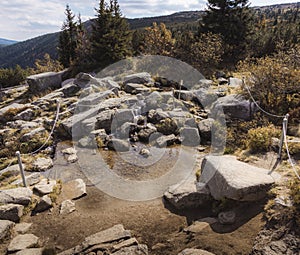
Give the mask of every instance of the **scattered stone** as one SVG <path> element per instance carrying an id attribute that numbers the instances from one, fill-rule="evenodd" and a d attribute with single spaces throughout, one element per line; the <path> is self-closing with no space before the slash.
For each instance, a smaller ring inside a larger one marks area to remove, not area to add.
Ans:
<path id="1" fill-rule="evenodd" d="M 141 155 L 145 157 L 149 157 L 150 155 L 151 154 L 149 150 L 145 148 L 142 148 L 139 153 Z"/>
<path id="2" fill-rule="evenodd" d="M 163 111 L 158 109 L 156 110 L 153 109 L 149 111 L 148 116 L 148 121 L 154 124 L 156 124 L 160 122 L 162 120 L 168 118 L 168 114 L 167 113 Z"/>
<path id="3" fill-rule="evenodd" d="M 15 222 L 19 222 L 21 217 L 22 217 L 23 213 L 24 206 L 15 204 L 6 204 L 8 205 L 4 205 L 0 206 L 0 220 L 9 220 Z"/>
<path id="4" fill-rule="evenodd" d="M 268 170 L 256 167 L 239 161 L 233 156 L 209 156 L 205 157 L 202 163 L 201 171 L 200 182 L 206 183 L 212 196 L 217 200 L 224 198 L 227 198 L 240 201 L 254 201 L 259 200 L 265 197 L 267 192 L 275 182 L 275 180 L 280 178 L 279 174 L 274 173 L 269 175 Z"/>
<path id="5" fill-rule="evenodd" d="M 201 139 L 201 142 L 205 144 L 206 143 L 210 141 L 211 141 L 212 135 L 212 128 L 214 123 L 214 119 L 210 118 L 203 120 L 198 123 L 198 127 Z"/>
<path id="6" fill-rule="evenodd" d="M 150 91 L 150 89 L 145 86 L 141 84 L 129 83 L 128 83 L 124 85 L 124 90 L 126 93 L 135 94 L 141 93 L 141 91 Z"/>
<path id="7" fill-rule="evenodd" d="M 37 204 L 34 209 L 35 214 L 36 213 L 39 213 L 47 210 L 51 208 L 52 207 L 52 203 L 51 199 L 48 195 L 44 195 Z"/>
<path id="8" fill-rule="evenodd" d="M 177 255 L 214 255 L 214 254 L 204 250 L 198 249 L 186 249 L 184 250 Z"/>
<path id="9" fill-rule="evenodd" d="M 100 112 L 96 117 L 95 129 L 105 129 L 106 132 L 109 133 L 111 132 L 111 129 L 112 119 L 114 115 L 114 110 L 107 110 Z"/>
<path id="10" fill-rule="evenodd" d="M 129 84 L 127 83 L 142 84 L 153 85 L 154 83 L 154 81 L 149 73 L 143 72 L 142 73 L 138 73 L 130 75 L 124 77 L 124 85 Z"/>
<path id="11" fill-rule="evenodd" d="M 148 255 L 148 249 L 146 245 L 139 244 L 139 245 L 134 246 L 126 247 L 116 252 L 112 253 L 114 255 Z"/>
<path id="12" fill-rule="evenodd" d="M 165 135 L 170 135 L 179 133 L 178 132 L 178 127 L 176 121 L 173 119 L 177 117 L 170 117 L 172 118 L 167 118 L 162 120 L 157 124 L 155 125 L 157 129 L 157 131 Z M 173 113 L 175 112 L 169 112 L 169 115 Z M 181 118 L 180 116 L 179 118 Z"/>
<path id="13" fill-rule="evenodd" d="M 22 235 L 19 235 L 14 238 L 11 242 L 8 247 L 8 252 L 15 252 L 29 248 L 35 247 L 39 244 L 38 243 L 39 238 L 32 234 L 26 234 Z"/>
<path id="14" fill-rule="evenodd" d="M 29 230 L 32 225 L 32 223 L 28 223 L 22 222 L 24 223 L 19 223 L 15 225 L 14 231 L 18 233 L 19 234 L 26 234 Z"/>
<path id="15" fill-rule="evenodd" d="M 62 150 L 62 153 L 65 154 L 70 155 L 78 153 L 77 152 L 75 148 L 73 147 L 72 147 Z"/>
<path id="16" fill-rule="evenodd" d="M 70 200 L 66 200 L 62 202 L 60 208 L 60 214 L 69 214 L 74 211 L 76 210 L 75 205 L 76 204 L 72 201 Z"/>
<path id="17" fill-rule="evenodd" d="M 5 204 L 11 203 L 16 204 L 27 205 L 31 202 L 32 194 L 33 194 L 31 190 L 32 189 L 21 187 L 19 188 L 17 188 L 5 190 L 1 190 L 0 193 L 0 203 Z"/>
<path id="18" fill-rule="evenodd" d="M 68 194 L 67 195 L 68 199 L 77 199 L 85 195 L 86 195 L 86 185 L 82 179 L 76 179 L 71 181 L 70 181 L 64 184 L 63 186 L 63 190 L 66 191 L 67 191 Z"/>
<path id="19" fill-rule="evenodd" d="M 33 165 L 34 170 L 39 171 L 45 171 L 53 167 L 53 162 L 51 158 L 38 158 L 38 159 L 34 161 L 32 165 Z"/>
<path id="20" fill-rule="evenodd" d="M 194 99 L 194 95 L 192 91 L 184 90 L 175 90 L 174 93 L 175 98 L 176 98 L 186 101 L 192 101 Z"/>
<path id="21" fill-rule="evenodd" d="M 19 175 L 20 173 L 20 169 L 18 164 L 14 164 L 16 165 L 12 165 L 0 171 L 0 175 L 5 174 L 6 172 L 6 174 L 10 173 L 11 176 Z M 26 170 L 26 165 L 24 164 L 22 164 L 24 170 Z"/>
<path id="22" fill-rule="evenodd" d="M 34 186 L 34 190 L 36 190 L 39 194 L 43 196 L 48 194 L 52 192 L 53 192 L 53 188 L 56 186 L 57 182 L 55 180 L 51 180 L 43 179 L 40 183 Z"/>
<path id="23" fill-rule="evenodd" d="M 25 249 L 17 252 L 15 255 L 43 255 L 43 250 L 45 249 L 41 248 L 33 248 L 29 249 Z"/>
<path id="24" fill-rule="evenodd" d="M 67 162 L 70 163 L 74 163 L 78 161 L 77 152 L 75 148 L 73 147 L 72 147 L 62 150 L 62 153 L 67 156 Z"/>
<path id="25" fill-rule="evenodd" d="M 6 113 L 12 110 L 21 111 L 19 110 L 25 109 L 28 105 L 16 103 L 13 103 L 0 109 L 0 116 L 4 116 L 5 116 Z M 0 121 L 2 118 L 0 117 Z"/>
<path id="26" fill-rule="evenodd" d="M 29 187 L 30 186 L 34 185 L 40 182 L 41 178 L 41 174 L 39 173 L 33 173 L 25 177 L 26 181 L 26 183 Z M 12 181 L 12 185 L 23 186 L 23 180 L 21 179 L 19 179 L 13 182 Z"/>
<path id="27" fill-rule="evenodd" d="M 219 222 L 220 223 L 224 225 L 229 225 L 234 224 L 236 219 L 236 215 L 234 211 L 230 211 L 226 212 L 222 212 L 218 214 L 218 218 Z"/>
<path id="28" fill-rule="evenodd" d="M 204 184 L 195 183 L 194 179 L 190 179 L 186 181 L 179 184 L 174 185 L 168 188 L 168 191 L 164 194 L 164 198 L 171 203 L 174 207 L 178 209 L 191 208 L 197 208 L 211 201 L 211 197 L 209 191 Z"/>
<path id="29" fill-rule="evenodd" d="M 67 162 L 70 163 L 74 163 L 78 161 L 78 156 L 75 154 L 71 154 L 73 155 L 69 155 L 67 158 Z"/>
<path id="30" fill-rule="evenodd" d="M 142 142 L 147 142 L 145 143 L 149 142 L 149 140 L 152 134 L 153 134 L 158 131 L 157 130 L 155 126 L 149 123 L 148 123 L 146 127 L 140 130 L 138 133 L 139 140 Z"/>
<path id="31" fill-rule="evenodd" d="M 112 247 L 113 251 L 117 251 L 123 248 L 128 247 L 133 245 L 137 245 L 138 244 L 138 240 L 137 242 L 136 238 L 131 238 L 129 239 L 128 239 L 122 242 L 117 244 Z"/>
<path id="32" fill-rule="evenodd" d="M 13 227 L 15 224 L 14 222 L 7 220 L 0 220 L 0 241 L 4 240 L 6 238 L 10 237 L 11 233 L 11 231 Z"/>
<path id="33" fill-rule="evenodd" d="M 157 139 L 156 142 L 157 146 L 161 148 L 167 146 L 174 145 L 172 144 L 176 143 L 177 139 L 175 135 L 173 134 L 166 136 L 162 136 Z"/>
<path id="34" fill-rule="evenodd" d="M 130 150 L 130 145 L 128 141 L 114 138 L 110 140 L 107 144 L 107 148 L 111 150 L 114 150 L 118 152 L 126 152 Z"/>
<path id="35" fill-rule="evenodd" d="M 203 231 L 203 229 L 204 229 L 217 222 L 218 222 L 217 219 L 207 217 L 209 218 L 204 218 L 196 221 L 191 225 L 184 229 L 184 232 L 191 233 L 199 233 Z"/>
<path id="36" fill-rule="evenodd" d="M 29 108 L 30 109 L 27 109 L 21 112 L 14 117 L 15 120 L 18 120 L 29 121 L 33 120 L 35 116 L 35 112 L 34 110 Z"/>
<path id="37" fill-rule="evenodd" d="M 129 122 L 133 122 L 134 118 L 133 110 L 131 109 L 119 109 L 121 110 L 117 110 L 114 115 L 112 125 L 113 123 L 114 128 L 112 129 L 115 130 L 117 126 L 118 127 L 122 126 L 124 123 Z"/>
<path id="38" fill-rule="evenodd" d="M 42 136 L 44 136 L 46 132 L 45 128 L 41 127 L 40 127 L 38 128 L 37 128 L 23 135 L 20 140 L 22 141 L 20 142 L 27 142 L 31 140 L 36 136 L 44 135 Z"/>
<path id="39" fill-rule="evenodd" d="M 242 87 L 243 83 L 243 80 L 238 78 L 231 78 L 233 77 L 229 78 L 229 86 L 232 87 L 236 88 L 241 87 Z"/>
<path id="40" fill-rule="evenodd" d="M 65 98 L 66 97 L 71 97 L 76 95 L 81 88 L 77 85 L 72 82 L 74 81 L 67 83 L 69 84 L 63 85 L 64 86 L 60 89 L 63 93 Z"/>

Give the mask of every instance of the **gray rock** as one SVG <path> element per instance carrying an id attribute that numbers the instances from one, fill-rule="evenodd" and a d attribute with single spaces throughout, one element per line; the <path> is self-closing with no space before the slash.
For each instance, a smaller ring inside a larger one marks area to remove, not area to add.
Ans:
<path id="1" fill-rule="evenodd" d="M 34 186 L 34 190 L 38 192 L 39 194 L 43 196 L 48 194 L 52 192 L 53 192 L 53 188 L 56 186 L 57 182 L 55 180 L 51 180 L 43 179 L 40 183 Z"/>
<path id="2" fill-rule="evenodd" d="M 159 92 L 155 91 L 153 92 L 145 98 L 145 107 L 144 112 L 147 112 L 151 110 L 152 109 L 156 109 L 160 106 L 163 101 L 163 97 L 162 96 Z"/>
<path id="3" fill-rule="evenodd" d="M 140 130 L 138 133 L 139 140 L 143 142 L 149 142 L 151 135 L 155 133 L 156 131 L 157 133 L 157 130 L 155 126 L 151 124 L 148 123 L 146 127 Z"/>
<path id="4" fill-rule="evenodd" d="M 127 247 L 123 248 L 120 250 L 111 254 L 115 255 L 148 255 L 148 247 L 145 245 L 139 244 L 139 245 Z"/>
<path id="5" fill-rule="evenodd" d="M 233 77 L 229 78 L 229 86 L 232 87 L 236 88 L 238 87 L 242 87 L 243 83 L 243 80 L 238 78 L 231 78 Z"/>
<path id="6" fill-rule="evenodd" d="M 15 120 L 17 120 L 30 121 L 34 119 L 35 115 L 35 114 L 34 110 L 29 108 L 30 109 L 27 109 L 21 112 L 14 117 Z"/>
<path id="7" fill-rule="evenodd" d="M 191 208 L 196 208 L 201 206 L 211 201 L 211 197 L 209 191 L 204 184 L 196 184 L 196 183 L 193 179 L 189 179 L 179 184 L 174 185 L 168 188 L 167 192 L 165 192 L 164 197 L 165 199 L 171 203 L 174 207 L 178 209 Z"/>
<path id="8" fill-rule="evenodd" d="M 23 124 L 19 127 L 22 129 L 34 129 L 39 127 L 42 125 L 39 123 L 34 121 L 31 121 L 27 122 L 23 122 Z"/>
<path id="9" fill-rule="evenodd" d="M 85 195 L 86 195 L 86 186 L 85 182 L 81 179 L 76 179 L 71 181 L 70 181 L 64 184 L 63 186 L 63 190 L 67 190 L 71 193 L 68 194 L 68 199 L 77 199 Z"/>
<path id="10" fill-rule="evenodd" d="M 203 120 L 198 123 L 198 127 L 201 139 L 201 143 L 202 141 L 204 144 L 211 140 L 212 132 L 213 125 L 215 120 L 211 118 L 209 118 L 204 120 Z"/>
<path id="11" fill-rule="evenodd" d="M 52 202 L 49 196 L 48 195 L 44 195 L 37 204 L 34 209 L 35 214 L 36 213 L 39 213 L 47 210 L 51 208 L 52 206 Z"/>
<path id="12" fill-rule="evenodd" d="M 96 118 L 95 129 L 105 129 L 106 132 L 109 133 L 111 132 L 111 127 L 112 121 L 115 111 L 113 110 L 105 110 L 107 111 L 103 111 L 98 114 L 97 114 Z"/>
<path id="13" fill-rule="evenodd" d="M 223 109 L 223 111 L 226 115 L 228 117 L 232 119 L 239 119 L 248 120 L 252 119 L 254 113 L 255 113 L 256 109 L 255 105 L 251 102 L 247 100 L 245 100 L 242 96 L 238 95 L 230 95 L 220 98 L 215 102 L 214 107 L 216 110 L 221 109 L 219 110 Z"/>
<path id="14" fill-rule="evenodd" d="M 17 188 L 5 190 L 1 190 L 0 193 L 0 203 L 5 204 L 11 203 L 16 204 L 27 205 L 31 202 L 32 194 L 33 194 L 31 190 L 32 189 L 21 187 L 19 188 Z"/>
<path id="15" fill-rule="evenodd" d="M 8 205 L 4 205 L 0 206 L 0 219 L 3 220 L 9 220 L 15 222 L 19 222 L 21 217 L 22 217 L 23 213 L 24 206 L 23 205 L 11 204 L 6 204 Z"/>
<path id="16" fill-rule="evenodd" d="M 234 211 L 229 211 L 225 212 L 222 212 L 218 214 L 218 219 L 219 223 L 223 224 L 224 225 L 230 225 L 235 223 L 236 219 L 236 215 Z"/>
<path id="17" fill-rule="evenodd" d="M 259 200 L 265 197 L 267 192 L 275 182 L 275 180 L 280 178 L 279 174 L 274 173 L 270 175 L 268 170 L 256 167 L 239 161 L 233 156 L 206 156 L 202 163 L 201 170 L 200 182 L 206 183 L 212 196 L 217 200 L 224 198 L 227 198 L 240 201 L 254 201 Z"/>
<path id="18" fill-rule="evenodd" d="M 15 225 L 14 231 L 19 234 L 26 234 L 29 230 L 32 225 L 32 223 L 28 223 L 22 222 L 23 223 L 19 223 Z"/>
<path id="19" fill-rule="evenodd" d="M 79 92 L 81 88 L 77 85 L 72 82 L 69 83 L 63 86 L 60 90 L 63 92 L 65 98 L 66 97 L 71 97 L 75 95 Z"/>
<path id="20" fill-rule="evenodd" d="M 78 161 L 77 152 L 75 148 L 73 147 L 72 147 L 62 150 L 62 153 L 66 156 L 68 164 L 69 163 L 74 163 Z"/>
<path id="21" fill-rule="evenodd" d="M 15 255 L 43 255 L 43 250 L 45 249 L 41 248 L 33 248 L 29 249 L 25 249 L 17 252 Z"/>
<path id="22" fill-rule="evenodd" d="M 198 249 L 192 249 L 188 248 L 190 249 L 186 249 L 179 253 L 178 255 L 214 255 L 214 254 L 204 250 Z"/>
<path id="23" fill-rule="evenodd" d="M 53 162 L 51 158 L 39 158 L 35 160 L 32 164 L 35 171 L 45 171 L 53 167 Z"/>
<path id="24" fill-rule="evenodd" d="M 30 186 L 34 185 L 40 182 L 41 178 L 41 174 L 39 173 L 33 173 L 25 177 L 26 181 L 26 183 L 29 187 Z M 23 186 L 23 180 L 21 179 L 17 179 L 16 181 L 12 182 L 13 185 L 22 186 Z"/>
<path id="25" fill-rule="evenodd" d="M 124 229 L 123 225 L 119 224 L 114 226 L 113 227 L 97 233 L 90 236 L 84 239 L 83 246 L 86 247 L 104 243 L 109 243 L 123 239 L 126 239 L 131 237 L 131 235 L 130 231 Z"/>
<path id="26" fill-rule="evenodd" d="M 117 151 L 118 152 L 125 152 L 130 150 L 130 146 L 129 142 L 125 140 L 117 139 L 114 138 L 110 140 L 107 144 L 108 149 Z"/>
<path id="27" fill-rule="evenodd" d="M 34 247 L 38 245 L 38 237 L 32 234 L 25 234 L 23 235 L 19 235 L 14 238 L 10 243 L 8 247 L 8 252 L 15 252 L 29 248 L 30 248 Z"/>
<path id="28" fill-rule="evenodd" d="M 166 135 L 177 134 L 178 132 L 178 127 L 176 121 L 173 119 L 176 117 L 171 117 L 162 120 L 158 123 L 155 125 L 157 129 L 158 132 L 163 134 Z"/>
<path id="29" fill-rule="evenodd" d="M 46 132 L 45 128 L 41 127 L 40 127 L 38 128 L 37 128 L 23 135 L 20 140 L 22 141 L 20 142 L 27 142 L 31 140 L 36 136 L 44 135 Z"/>
<path id="30" fill-rule="evenodd" d="M 127 122 L 133 122 L 134 118 L 133 110 L 131 109 L 120 109 L 115 112 L 113 120 L 114 128 L 115 129 L 120 126 Z"/>
<path id="31" fill-rule="evenodd" d="M 142 148 L 139 153 L 141 155 L 145 157 L 149 157 L 151 154 L 151 153 L 148 149 L 144 148 Z"/>
<path id="32" fill-rule="evenodd" d="M 4 173 L 8 174 L 8 173 L 12 176 L 21 174 L 20 173 L 20 171 L 19 164 L 15 164 L 13 165 L 12 165 L 0 171 L 0 175 L 4 174 Z M 22 164 L 24 170 L 26 170 L 26 165 L 24 164 Z"/>
<path id="33" fill-rule="evenodd" d="M 62 73 L 48 72 L 47 73 L 43 73 L 34 75 L 27 77 L 27 82 L 29 86 L 29 91 L 32 93 L 36 93 L 45 91 L 51 89 L 57 89 L 61 87 L 62 79 Z"/>
<path id="34" fill-rule="evenodd" d="M 123 248 L 128 247 L 133 245 L 137 245 L 138 244 L 138 240 L 137 242 L 136 238 L 131 238 L 129 239 L 128 239 L 117 244 L 112 247 L 113 252 L 114 251 L 117 251 Z"/>
<path id="35" fill-rule="evenodd" d="M 178 141 L 178 140 L 174 134 L 173 134 L 166 136 L 162 136 L 157 139 L 156 141 L 156 145 L 161 148 L 163 147 L 172 145 Z"/>
<path id="36" fill-rule="evenodd" d="M 143 72 L 144 73 L 139 73 L 128 75 L 124 77 L 124 83 L 125 85 L 129 83 L 142 84 L 154 85 L 154 81 L 149 73 Z"/>
<path id="37" fill-rule="evenodd" d="M 208 217 L 209 218 L 204 218 L 196 221 L 191 225 L 184 229 L 184 232 L 191 233 L 200 233 L 206 228 L 213 224 L 217 223 L 218 221 L 217 219 Z"/>
<path id="38" fill-rule="evenodd" d="M 184 90 L 175 90 L 174 93 L 175 98 L 180 99 L 186 101 L 192 101 L 194 98 L 195 97 L 192 91 Z"/>
<path id="39" fill-rule="evenodd" d="M 153 109 L 149 111 L 148 116 L 148 121 L 154 124 L 159 123 L 160 121 L 169 117 L 167 113 L 159 109 L 155 110 Z"/>
<path id="40" fill-rule="evenodd" d="M 76 210 L 75 203 L 73 201 L 69 200 L 66 200 L 62 202 L 60 208 L 60 214 L 70 214 L 72 212 Z"/>
<path id="41" fill-rule="evenodd" d="M 130 83 L 126 83 L 124 86 L 124 91 L 131 94 L 137 94 L 142 92 L 140 91 L 150 91 L 150 89 L 145 86 L 141 84 Z"/>
<path id="42" fill-rule="evenodd" d="M 12 229 L 15 224 L 14 222 L 7 220 L 0 220 L 0 241 L 2 241 L 2 240 L 11 236 L 11 231 Z"/>
<path id="43" fill-rule="evenodd" d="M 8 112 L 12 110 L 16 110 L 19 111 L 23 109 L 24 109 L 30 105 L 25 104 L 13 103 L 0 109 L 0 120 L 2 120 L 1 116 L 3 116 Z"/>
<path id="44" fill-rule="evenodd" d="M 180 138 L 183 145 L 190 146 L 198 146 L 200 143 L 200 137 L 198 129 L 196 128 L 186 127 L 184 127 L 180 129 Z"/>
<path id="45" fill-rule="evenodd" d="M 85 92 L 89 94 L 88 95 L 80 99 L 80 104 L 84 105 L 91 106 L 98 104 L 110 98 L 115 96 L 115 93 L 111 90 L 106 90 L 108 91 L 98 92 L 97 93 L 93 91 Z"/>

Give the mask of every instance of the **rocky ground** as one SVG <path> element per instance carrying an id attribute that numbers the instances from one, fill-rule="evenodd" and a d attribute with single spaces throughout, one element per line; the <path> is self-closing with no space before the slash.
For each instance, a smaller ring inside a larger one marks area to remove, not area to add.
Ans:
<path id="1" fill-rule="evenodd" d="M 267 165 L 272 164 L 271 160 L 259 157 L 252 162 L 245 163 L 232 156 L 221 156 L 224 145 L 224 128 L 227 118 L 250 120 L 255 110 L 250 102 L 236 95 L 225 96 L 226 91 L 233 90 L 241 85 L 241 80 L 234 78 L 228 80 L 222 77 L 215 83 L 203 79 L 186 85 L 157 77 L 154 79 L 149 73 L 127 73 L 110 77 L 96 78 L 89 74 L 79 74 L 76 78 L 62 82 L 61 74 L 39 75 L 30 78 L 29 85 L 7 90 L 1 93 L 0 116 L 0 178 L 0 224 L 1 254 L 181 254 L 294 254 L 299 248 L 298 232 L 287 226 L 282 231 L 282 223 L 291 222 L 278 219 L 276 225 L 262 216 L 267 193 L 276 181 L 279 188 L 285 186 L 276 172 L 269 174 Z M 28 188 L 23 188 L 15 155 L 17 149 L 21 152 Z M 118 178 L 110 179 L 110 173 L 104 180 L 99 174 L 105 167 Z M 151 189 L 151 180 L 155 180 L 156 189 Z M 124 184 L 133 184 L 130 189 L 124 190 Z M 53 91 L 46 93 L 44 89 L 52 87 Z M 275 231 L 276 237 L 267 239 Z M 158 181 L 166 176 L 165 182 Z M 225 115 L 219 109 L 226 109 Z M 290 204 L 282 206 L 289 208 Z"/>

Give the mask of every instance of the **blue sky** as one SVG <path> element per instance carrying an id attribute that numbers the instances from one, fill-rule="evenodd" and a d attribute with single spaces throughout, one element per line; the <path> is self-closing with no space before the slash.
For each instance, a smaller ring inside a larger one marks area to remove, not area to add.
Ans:
<path id="1" fill-rule="evenodd" d="M 59 31 L 65 18 L 64 12 L 66 4 L 68 3 L 75 14 L 81 13 L 83 20 L 91 19 L 95 14 L 94 7 L 98 7 L 99 0 L 11 0 L 1 0 L 0 5 L 0 38 L 6 38 L 20 41 L 35 37 L 44 34 Z M 164 15 L 173 13 L 178 11 L 191 10 L 202 10 L 205 8 L 207 1 L 203 0 L 130 0 L 118 0 L 123 14 L 129 18 Z M 259 6 L 276 4 L 281 3 L 287 3 L 296 2 L 300 1 L 286 0 L 263 0 L 261 1 L 255 0 L 250 1 L 251 6 Z"/>

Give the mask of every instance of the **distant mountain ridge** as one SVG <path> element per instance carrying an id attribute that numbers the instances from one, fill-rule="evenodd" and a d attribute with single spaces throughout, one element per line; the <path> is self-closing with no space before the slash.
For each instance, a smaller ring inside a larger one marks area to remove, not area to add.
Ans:
<path id="1" fill-rule="evenodd" d="M 15 67 L 17 64 L 24 68 L 27 67 L 33 67 L 34 63 L 36 59 L 41 59 L 47 52 L 53 59 L 57 59 L 58 56 L 57 51 L 59 32 L 55 32 L 57 33 L 47 34 L 21 42 L 10 45 L 4 47 L 6 48 L 0 47 L 0 68 Z M 151 26 L 153 22 L 162 23 L 162 22 L 168 25 L 178 25 L 196 22 L 200 19 L 205 12 L 203 11 L 185 11 L 183 12 L 179 12 L 169 15 L 152 17 L 129 19 L 128 20 L 131 30 L 140 29 L 146 27 Z M 288 4 L 278 4 L 269 6 L 257 7 L 252 7 L 256 10 L 264 11 L 267 10 L 287 8 L 295 8 L 300 7 L 300 2 L 296 3 Z M 90 29 L 92 21 L 90 20 L 85 22 L 85 26 Z"/>
<path id="2" fill-rule="evenodd" d="M 2 46 L 3 47 L 4 46 L 11 45 L 19 42 L 16 41 L 2 38 L 0 38 L 0 48 Z"/>

